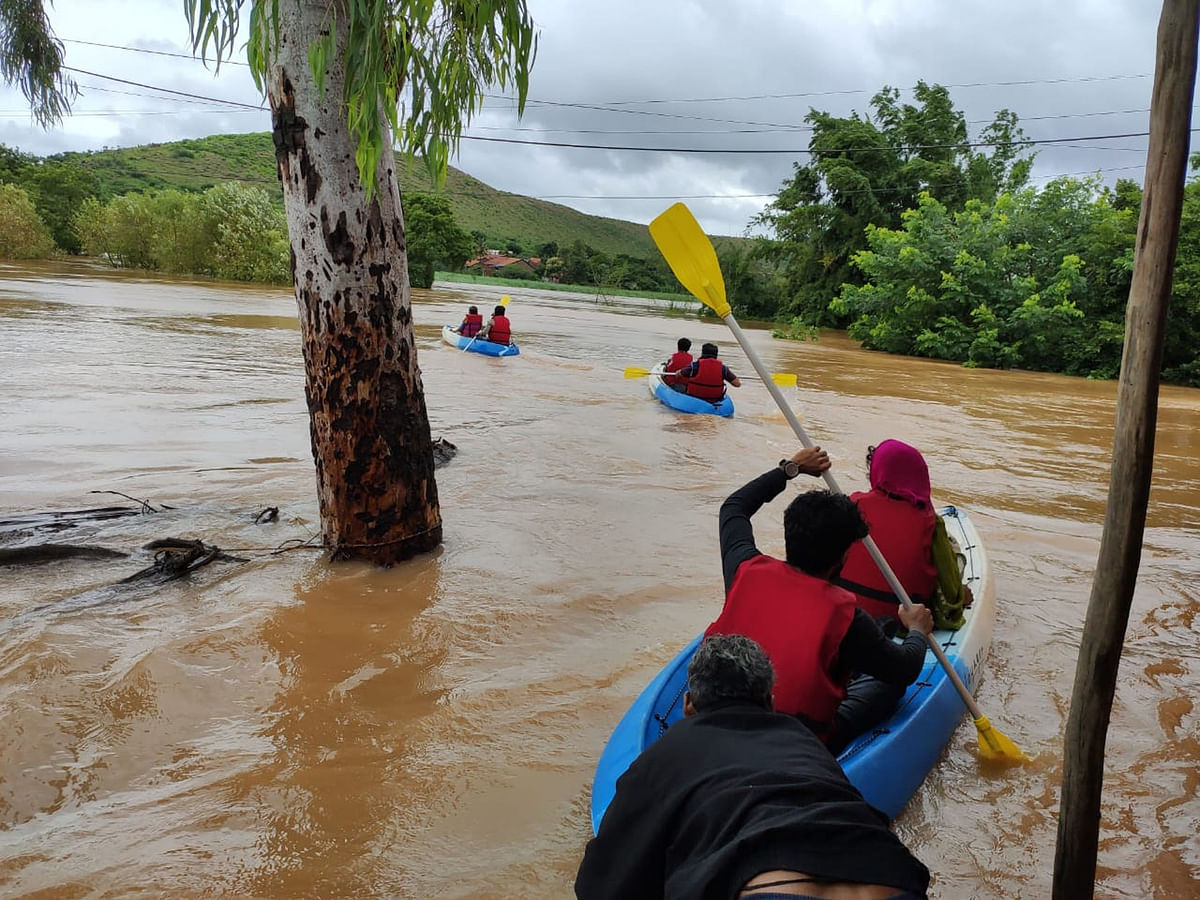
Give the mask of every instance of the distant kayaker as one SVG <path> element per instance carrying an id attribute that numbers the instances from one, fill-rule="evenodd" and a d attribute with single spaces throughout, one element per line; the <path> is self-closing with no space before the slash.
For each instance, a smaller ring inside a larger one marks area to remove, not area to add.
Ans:
<path id="1" fill-rule="evenodd" d="M 478 335 L 483 326 L 483 319 L 476 306 L 472 305 L 468 311 L 460 325 L 452 330 L 460 334 L 465 337 L 473 338 Z"/>
<path id="2" fill-rule="evenodd" d="M 756 546 L 750 520 L 760 507 L 783 491 L 787 481 L 802 473 L 816 476 L 830 467 L 828 456 L 818 448 L 801 450 L 729 496 L 720 508 L 719 527 L 726 596 L 722 612 L 705 634 L 744 634 L 759 642 L 769 654 L 777 674 L 775 708 L 805 720 L 836 755 L 853 738 L 889 716 L 908 686 L 919 676 L 927 647 L 923 637 L 933 630 L 932 614 L 923 604 L 898 610 L 898 618 L 911 632 L 902 645 L 891 642 L 871 616 L 856 607 L 853 594 L 830 583 L 840 572 L 852 545 L 866 535 L 869 529 L 851 498 L 817 489 L 794 497 L 783 516 L 786 561 L 763 555 Z"/>
<path id="3" fill-rule="evenodd" d="M 926 896 L 930 872 L 889 829 L 886 816 L 868 804 L 813 733 L 793 717 L 773 712 L 771 663 L 758 643 L 739 635 L 707 637 L 690 662 L 683 718 L 641 753 L 619 780 L 595 837 L 588 844 L 575 881 L 575 894 L 583 900 L 716 897 L 758 900 L 810 897 L 874 900 L 917 900 Z"/>
<path id="4" fill-rule="evenodd" d="M 502 305 L 497 305 L 492 315 L 480 333 L 480 339 L 503 345 L 509 345 L 511 341 L 511 327 L 510 322 L 506 315 L 506 308 Z"/>
<path id="5" fill-rule="evenodd" d="M 973 601 L 969 589 L 963 583 L 955 552 L 943 521 L 932 508 L 930 478 L 927 463 L 917 448 L 892 438 L 868 449 L 866 460 L 871 490 L 852 494 L 876 544 L 913 601 L 930 605 L 936 628 L 955 629 L 964 625 L 963 610 Z M 835 584 L 855 594 L 858 606 L 877 619 L 885 631 L 895 630 L 899 601 L 860 541 L 855 543 Z"/>
<path id="6" fill-rule="evenodd" d="M 691 365 L 693 361 L 693 355 L 689 352 L 692 345 L 690 340 L 685 337 L 679 339 L 677 343 L 677 350 L 665 363 L 663 369 L 664 373 L 675 373 Z M 674 375 L 665 375 L 663 379 L 664 383 L 681 392 L 686 391 L 686 380 Z"/>
<path id="7" fill-rule="evenodd" d="M 726 382 L 735 387 L 740 387 L 741 382 L 734 373 L 718 359 L 718 346 L 713 343 L 704 343 L 701 350 L 701 357 L 679 371 L 678 376 L 686 381 L 686 394 L 718 404 L 724 396 Z"/>

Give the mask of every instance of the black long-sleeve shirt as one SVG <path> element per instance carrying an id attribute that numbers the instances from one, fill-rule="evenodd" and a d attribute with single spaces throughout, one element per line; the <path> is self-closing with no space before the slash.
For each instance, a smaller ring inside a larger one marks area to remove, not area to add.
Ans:
<path id="1" fill-rule="evenodd" d="M 829 880 L 888 885 L 924 897 L 930 874 L 889 829 L 886 817 L 862 798 L 818 739 L 795 718 L 748 705 L 735 704 L 716 708 L 677 722 L 637 758 L 617 782 L 615 795 L 593 840 L 588 844 L 574 886 L 581 900 L 658 900 L 662 898 L 734 898 L 747 881 L 769 870 L 790 870 Z"/>
<path id="2" fill-rule="evenodd" d="M 896 644 L 885 635 L 871 616 L 857 608 L 848 631 L 839 646 L 838 664 L 844 673 L 860 672 L 889 683 L 903 685 L 911 684 L 919 675 L 925 658 L 926 642 L 919 633 L 911 633 L 902 644 Z M 719 530 L 725 586 L 727 596 L 741 563 L 761 553 L 755 543 L 751 519 L 764 503 L 771 501 L 783 491 L 787 483 L 787 477 L 780 468 L 776 467 L 751 481 L 728 497 L 721 506 L 719 517 Z"/>

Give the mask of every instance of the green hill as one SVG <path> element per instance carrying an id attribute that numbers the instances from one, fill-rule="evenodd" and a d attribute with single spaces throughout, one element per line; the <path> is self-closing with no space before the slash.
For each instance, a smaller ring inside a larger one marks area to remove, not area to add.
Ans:
<path id="1" fill-rule="evenodd" d="M 213 136 L 167 143 L 83 153 L 67 153 L 58 158 L 84 166 L 98 177 L 102 198 L 135 191 L 169 188 L 202 190 L 225 181 L 259 183 L 279 197 L 272 140 L 268 132 Z M 658 257 L 645 225 L 582 213 L 569 207 L 495 189 L 457 169 L 450 168 L 443 191 L 463 229 L 483 233 L 489 246 L 501 248 L 514 241 L 532 255 L 542 244 L 553 241 L 564 247 L 579 241 L 610 255 L 625 254 L 640 258 Z M 419 160 L 410 165 L 402 158 L 397 161 L 402 192 L 433 192 L 433 185 Z"/>

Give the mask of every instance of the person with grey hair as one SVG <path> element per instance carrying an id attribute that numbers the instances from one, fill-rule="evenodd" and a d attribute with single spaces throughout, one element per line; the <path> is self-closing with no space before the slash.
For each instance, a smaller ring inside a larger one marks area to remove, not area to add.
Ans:
<path id="1" fill-rule="evenodd" d="M 575 882 L 575 894 L 583 900 L 659 898 L 738 898 L 742 900 L 918 900 L 925 897 L 930 874 L 889 829 L 887 817 L 865 801 L 812 731 L 794 717 L 773 711 L 774 672 L 765 651 L 750 638 L 732 633 L 705 638 L 689 665 L 683 718 L 643 752 L 617 782 L 615 795 L 584 855 Z"/>

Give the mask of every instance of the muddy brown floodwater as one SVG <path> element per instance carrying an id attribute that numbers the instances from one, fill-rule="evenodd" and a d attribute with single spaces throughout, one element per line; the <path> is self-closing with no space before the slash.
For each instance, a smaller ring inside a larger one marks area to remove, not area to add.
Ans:
<path id="1" fill-rule="evenodd" d="M 270 556 L 269 549 L 318 531 L 295 308 L 289 292 L 206 282 L 128 277 L 81 265 L 0 267 L 0 515 L 121 503 L 114 490 L 174 508 L 51 534 L 7 531 L 3 541 L 97 543 L 133 556 L 0 570 L 0 894 L 63 897 L 229 894 L 262 897 L 566 897 L 587 837 L 590 775 L 610 730 L 646 681 L 719 611 L 722 594 L 714 515 L 723 496 L 795 448 L 789 429 L 761 386 L 746 382 L 731 421 L 671 414 L 621 370 L 666 358 L 679 335 L 718 342 L 735 371 L 748 369 L 723 326 L 640 303 L 513 289 L 510 312 L 523 355 L 499 362 L 441 344 L 440 325 L 458 320 L 468 303 L 492 304 L 499 289 L 454 286 L 416 294 L 414 317 L 434 434 L 458 444 L 459 456 L 438 473 L 446 537 L 441 551 L 386 572 L 355 564 L 331 566 L 310 549 Z M 801 385 L 788 395 L 848 489 L 862 488 L 865 447 L 891 435 L 921 446 L 930 462 L 937 500 L 970 508 L 996 568 L 999 608 L 995 642 L 978 697 L 983 710 L 1033 758 L 1026 768 L 1000 773 L 980 769 L 968 720 L 896 827 L 935 874 L 935 898 L 1048 897 L 1053 860 L 1062 735 L 1105 503 L 1116 385 L 1055 376 L 989 371 L 865 352 L 835 334 L 814 343 L 784 343 L 757 329 L 751 335 L 773 371 L 799 372 Z M 1200 737 L 1195 699 L 1200 692 L 1200 390 L 1163 389 L 1154 484 L 1139 581 L 1110 732 L 1098 894 L 1107 897 L 1195 897 L 1200 870 Z M 153 591 L 104 588 L 151 562 L 141 545 L 158 537 L 198 537 L 249 560 L 214 564 Z M 763 549 L 781 553 L 781 502 L 759 515 Z M 265 506 L 281 508 L 277 523 L 253 523 Z"/>

